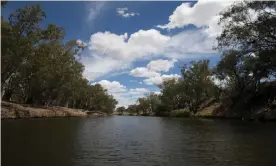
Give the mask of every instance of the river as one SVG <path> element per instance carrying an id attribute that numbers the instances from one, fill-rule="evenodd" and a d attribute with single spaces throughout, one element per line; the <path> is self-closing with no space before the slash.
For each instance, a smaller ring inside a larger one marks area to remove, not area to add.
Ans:
<path id="1" fill-rule="evenodd" d="M 253 166 L 276 165 L 276 123 L 261 123 L 229 120 L 225 120 L 166 118 L 152 117 L 110 116 L 112 117 L 88 118 L 63 118 L 7 120 L 2 120 L 1 125 L 1 154 L 2 166 L 112 166 L 116 165 L 129 166 L 133 166 L 137 165 L 142 166 L 186 166 L 204 166 L 208 165 L 217 166 L 230 165 Z"/>

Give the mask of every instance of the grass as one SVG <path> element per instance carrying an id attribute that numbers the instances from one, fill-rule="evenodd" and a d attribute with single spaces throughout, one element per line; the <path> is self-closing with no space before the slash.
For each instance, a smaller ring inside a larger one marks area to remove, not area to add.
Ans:
<path id="1" fill-rule="evenodd" d="M 201 110 L 195 114 L 195 116 L 204 117 L 208 118 L 208 117 L 212 118 L 215 117 L 219 118 L 222 117 L 222 114 L 221 114 L 217 112 L 219 109 L 221 104 L 219 103 L 215 103 Z"/>
<path id="2" fill-rule="evenodd" d="M 199 111 L 194 115 L 193 116 L 200 117 L 214 117 L 214 112 L 220 105 L 219 103 L 215 103 Z M 186 108 L 183 109 L 175 110 L 171 112 L 170 111 L 170 116 L 173 117 L 187 117 L 192 116 L 190 112 L 188 112 L 190 111 Z"/>
<path id="3" fill-rule="evenodd" d="M 196 113 L 196 116 L 212 116 L 215 108 L 217 107 L 217 104 L 213 104 L 215 105 L 212 105 L 203 109 L 204 110 L 200 110 L 200 111 Z"/>
<path id="4" fill-rule="evenodd" d="M 177 110 L 173 110 L 170 114 L 171 117 L 189 117 L 190 116 L 190 112 L 186 109 L 181 109 Z"/>

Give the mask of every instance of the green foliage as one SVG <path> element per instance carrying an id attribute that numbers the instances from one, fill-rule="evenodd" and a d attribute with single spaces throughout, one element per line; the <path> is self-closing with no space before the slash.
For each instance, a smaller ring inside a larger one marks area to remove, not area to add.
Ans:
<path id="1" fill-rule="evenodd" d="M 200 103 L 205 100 L 211 96 L 211 89 L 214 87 L 210 78 L 211 74 L 211 71 L 208 66 L 209 62 L 208 60 L 201 60 L 196 62 L 191 62 L 191 65 L 189 69 L 185 67 L 183 67 L 181 71 L 182 75 L 182 79 L 180 82 L 181 90 L 183 91 L 182 96 L 188 107 L 191 112 L 196 113 L 198 110 Z"/>
<path id="2" fill-rule="evenodd" d="M 75 56 L 80 50 L 75 40 L 70 41 L 67 43 L 63 43 L 63 39 L 65 35 L 64 29 L 53 24 L 49 24 L 45 29 L 41 28 L 40 24 L 46 16 L 39 5 L 27 6 L 17 10 L 11 14 L 8 21 L 2 19 L 1 29 L 2 33 L 1 38 L 2 47 L 1 82 L 1 94 L 2 100 L 13 101 L 13 102 L 40 105 L 52 105 L 91 110 L 102 111 L 110 113 L 115 109 L 117 102 L 111 95 L 108 95 L 106 90 L 99 85 L 88 85 L 88 81 L 82 77 L 84 66 L 77 61 Z"/>
<path id="3" fill-rule="evenodd" d="M 161 89 L 162 96 L 161 94 L 160 98 L 163 104 L 167 106 L 169 110 L 179 109 L 179 103 L 181 103 L 181 91 L 179 91 L 180 89 L 181 88 L 179 83 L 178 80 L 174 79 L 169 79 L 165 81 L 158 87 Z"/>
<path id="4" fill-rule="evenodd" d="M 245 59 L 244 62 L 248 64 L 245 65 L 247 69 L 252 71 L 254 76 L 257 80 L 263 78 L 263 77 L 268 78 L 271 74 L 275 76 L 276 72 L 276 59 L 275 55 L 276 51 L 276 16 L 275 12 L 276 6 L 276 2 L 270 1 L 243 1 L 245 2 L 240 2 L 225 11 L 221 13 L 221 19 L 219 23 L 223 27 L 223 31 L 221 35 L 217 38 L 218 44 L 217 49 L 226 52 L 234 50 L 240 54 Z M 249 12 L 254 13 L 256 18 L 251 18 Z M 245 58 L 246 55 L 254 55 L 255 59 L 251 57 L 249 61 L 248 56 Z"/>
<path id="5" fill-rule="evenodd" d="M 139 114 L 139 110 L 138 105 L 134 104 L 133 105 L 129 105 L 127 109 L 126 108 L 126 112 L 127 112 L 131 115 L 136 115 L 134 114 L 138 115 Z"/>
<path id="6" fill-rule="evenodd" d="M 119 107 L 115 110 L 120 114 L 118 115 L 123 115 L 126 110 L 127 109 L 123 106 Z"/>
<path id="7" fill-rule="evenodd" d="M 217 49 L 224 52 L 224 55 L 216 68 L 216 73 L 221 79 L 228 77 L 229 81 L 226 92 L 222 94 L 232 100 L 232 109 L 243 115 L 246 114 L 251 114 L 252 106 L 255 104 L 254 99 L 258 98 L 261 94 L 262 80 L 268 78 L 275 78 L 276 74 L 276 16 L 275 10 L 276 8 L 276 2 L 270 1 L 243 1 L 245 2 L 240 2 L 232 6 L 232 7 L 221 13 L 221 19 L 219 24 L 223 26 L 223 33 L 217 38 L 218 44 Z M 254 12 L 256 17 L 257 18 L 251 18 L 249 12 Z M 266 99 L 270 100 L 271 96 Z M 240 110 L 248 110 L 247 112 Z"/>
<path id="8" fill-rule="evenodd" d="M 149 93 L 144 97 L 138 98 L 137 103 L 138 104 L 131 105 L 130 104 L 126 110 L 128 112 L 132 115 L 137 114 L 135 115 L 140 115 L 142 112 L 142 115 L 146 116 L 156 114 L 156 113 L 159 109 L 159 105 L 161 104 L 160 96 L 154 93 Z"/>
<path id="9" fill-rule="evenodd" d="M 208 65 L 209 61 L 205 60 L 201 60 L 196 62 L 194 61 L 190 63 L 190 67 L 184 66 L 181 70 L 182 78 L 178 80 L 174 79 L 164 81 L 162 85 L 158 86 L 161 88 L 162 95 L 160 97 L 163 107 L 164 111 L 171 112 L 169 111 L 180 109 L 187 108 L 193 113 L 197 113 L 198 109 L 201 102 L 212 96 L 215 96 L 216 88 L 213 84 L 210 78 L 211 74 L 211 70 L 210 70 Z M 168 108 L 164 108 L 165 105 Z"/>
<path id="10" fill-rule="evenodd" d="M 175 117 L 189 117 L 190 115 L 190 111 L 186 109 L 178 109 L 180 110 L 175 110 L 170 113 L 170 116 Z"/>
<path id="11" fill-rule="evenodd" d="M 157 108 L 156 113 L 155 111 L 155 116 L 162 116 L 160 117 L 166 116 L 170 116 L 171 109 L 168 105 L 164 104 L 161 102 L 162 103 L 158 105 Z"/>
<path id="12" fill-rule="evenodd" d="M 208 65 L 209 61 L 205 60 L 195 62 L 191 62 L 189 69 L 185 65 L 181 71 L 182 75 L 182 79 L 168 79 L 163 82 L 159 87 L 161 90 L 161 95 L 157 95 L 152 93 L 144 97 L 138 99 L 138 103 L 137 108 L 145 114 L 143 115 L 154 114 L 158 116 L 168 116 L 172 110 L 188 108 L 194 115 L 198 110 L 200 103 L 207 99 L 216 95 L 217 88 L 212 82 L 210 78 L 212 72 L 210 70 Z M 180 112 L 179 116 L 182 116 L 182 112 Z M 187 115 L 186 111 L 183 116 Z M 174 114 L 178 116 L 177 112 Z"/>
<path id="13" fill-rule="evenodd" d="M 150 106 L 150 101 L 146 98 L 139 98 L 138 100 L 139 106 L 138 104 L 139 111 L 142 111 L 143 113 L 143 115 L 145 115 L 149 112 Z"/>
<path id="14" fill-rule="evenodd" d="M 161 103 L 160 96 L 154 93 L 151 93 L 146 96 L 147 100 L 149 100 L 150 105 L 149 112 L 151 114 L 156 113 L 158 110 L 158 108 Z"/>

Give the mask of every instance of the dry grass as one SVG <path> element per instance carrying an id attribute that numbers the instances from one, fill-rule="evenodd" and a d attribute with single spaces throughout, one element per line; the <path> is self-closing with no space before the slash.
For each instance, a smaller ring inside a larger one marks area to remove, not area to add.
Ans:
<path id="1" fill-rule="evenodd" d="M 180 110 L 175 110 L 171 112 L 170 111 L 170 116 L 173 117 L 189 117 L 190 115 L 190 113 L 188 109 L 178 109 Z"/>
<path id="2" fill-rule="evenodd" d="M 218 104 L 216 103 L 208 107 L 206 107 L 198 112 L 197 111 L 196 116 L 212 116 L 215 109 L 217 108 Z"/>
<path id="3" fill-rule="evenodd" d="M 226 110 L 223 108 L 221 103 L 217 102 L 215 102 L 199 111 L 199 112 L 196 113 L 196 116 L 207 117 L 220 117 L 225 116 Z"/>
<path id="4" fill-rule="evenodd" d="M 38 108 L 26 106 L 23 106 L 21 105 L 2 101 L 1 104 L 1 119 L 5 119 L 24 118 L 34 118 L 53 117 L 64 117 L 69 116 L 74 117 L 83 116 L 81 117 L 87 116 L 87 114 L 81 110 L 73 109 L 62 107 L 50 107 Z"/>

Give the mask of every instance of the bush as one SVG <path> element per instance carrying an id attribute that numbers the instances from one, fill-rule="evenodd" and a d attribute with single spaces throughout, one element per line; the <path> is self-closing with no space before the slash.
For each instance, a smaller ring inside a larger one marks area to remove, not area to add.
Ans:
<path id="1" fill-rule="evenodd" d="M 170 116 L 173 117 L 189 117 L 190 116 L 190 112 L 186 109 L 178 109 L 180 110 L 175 110 L 170 113 Z"/>
<path id="2" fill-rule="evenodd" d="M 170 116 L 171 108 L 170 110 L 169 106 L 162 104 L 158 105 L 158 106 L 156 110 L 158 111 L 155 112 L 155 116 L 160 116 L 162 117 L 166 116 Z"/>

